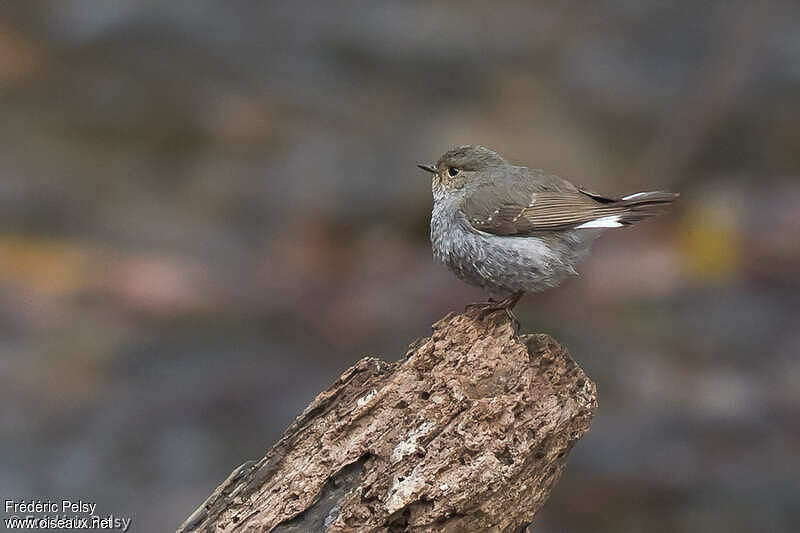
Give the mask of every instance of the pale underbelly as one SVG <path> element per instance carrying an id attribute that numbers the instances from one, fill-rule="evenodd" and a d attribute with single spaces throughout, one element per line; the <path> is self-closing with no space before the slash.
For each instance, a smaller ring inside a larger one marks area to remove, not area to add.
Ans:
<path id="1" fill-rule="evenodd" d="M 591 242 L 598 232 L 579 230 L 545 237 L 502 237 L 469 231 L 460 231 L 450 234 L 448 242 L 442 242 L 437 257 L 445 263 L 455 275 L 467 283 L 485 288 L 495 295 L 502 296 L 514 291 L 537 292 L 556 286 L 569 276 L 576 274 L 575 266 L 587 255 Z"/>

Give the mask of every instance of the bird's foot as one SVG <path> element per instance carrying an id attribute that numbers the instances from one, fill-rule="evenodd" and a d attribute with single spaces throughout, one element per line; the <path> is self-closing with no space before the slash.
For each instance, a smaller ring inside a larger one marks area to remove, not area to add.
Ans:
<path id="1" fill-rule="evenodd" d="M 520 325 L 519 321 L 511 308 L 507 307 L 499 307 L 492 305 L 493 306 L 488 306 L 481 309 L 478 315 L 479 320 L 483 320 L 490 315 L 496 312 L 503 311 L 507 316 L 514 326 L 515 330 L 519 329 Z"/>
<path id="2" fill-rule="evenodd" d="M 504 311 L 516 329 L 519 329 L 519 321 L 513 311 L 514 307 L 525 292 L 518 291 L 499 301 L 490 300 L 486 302 L 470 304 L 465 307 L 468 309 L 478 309 L 478 320 L 483 320 L 488 316 L 499 311 Z"/>
<path id="3" fill-rule="evenodd" d="M 477 302 L 468 304 L 465 306 L 465 310 L 477 310 L 482 312 L 485 309 L 496 306 L 496 302 L 490 300 L 486 302 Z"/>

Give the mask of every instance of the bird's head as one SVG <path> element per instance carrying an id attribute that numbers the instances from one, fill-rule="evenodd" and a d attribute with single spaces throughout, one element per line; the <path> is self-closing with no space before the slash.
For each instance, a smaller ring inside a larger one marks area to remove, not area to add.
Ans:
<path id="1" fill-rule="evenodd" d="M 479 145 L 466 145 L 452 149 L 443 154 L 434 165 L 417 165 L 422 169 L 432 174 L 432 187 L 434 196 L 463 189 L 470 184 L 474 184 L 484 180 L 491 179 L 494 170 L 509 165 L 507 161 L 495 151 Z"/>

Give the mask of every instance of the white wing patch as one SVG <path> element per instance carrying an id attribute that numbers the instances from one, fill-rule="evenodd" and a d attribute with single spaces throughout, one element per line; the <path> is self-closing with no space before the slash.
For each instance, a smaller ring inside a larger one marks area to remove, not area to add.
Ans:
<path id="1" fill-rule="evenodd" d="M 610 215 L 593 220 L 589 222 L 584 223 L 575 227 L 575 229 L 600 228 L 607 228 L 620 227 L 624 226 L 620 222 L 620 215 Z"/>
<path id="2" fill-rule="evenodd" d="M 622 198 L 622 200 L 630 200 L 638 198 L 646 195 L 651 193 L 645 192 L 639 192 L 637 193 L 631 194 Z"/>

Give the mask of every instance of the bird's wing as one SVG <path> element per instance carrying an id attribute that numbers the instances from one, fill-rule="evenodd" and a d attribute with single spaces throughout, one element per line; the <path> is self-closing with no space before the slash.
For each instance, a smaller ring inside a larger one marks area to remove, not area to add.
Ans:
<path id="1" fill-rule="evenodd" d="M 461 211 L 471 226 L 476 230 L 502 236 L 528 236 L 547 232 L 573 229 L 619 227 L 660 212 L 659 208 L 673 201 L 675 195 L 660 192 L 644 193 L 620 199 L 608 198 L 576 187 L 570 183 L 555 177 L 549 177 L 545 181 L 517 180 L 513 187 L 488 186 L 479 188 L 462 202 Z"/>

